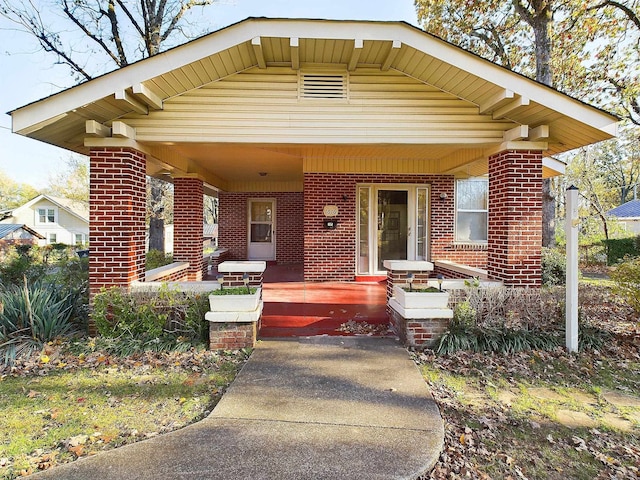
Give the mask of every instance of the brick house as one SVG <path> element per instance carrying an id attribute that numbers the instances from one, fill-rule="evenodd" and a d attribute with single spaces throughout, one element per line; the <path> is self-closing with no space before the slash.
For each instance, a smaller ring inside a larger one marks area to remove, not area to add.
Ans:
<path id="1" fill-rule="evenodd" d="M 90 156 L 91 168 L 91 290 L 104 285 L 125 285 L 144 278 L 145 209 L 145 173 L 174 182 L 174 259 L 185 264 L 181 279 L 198 280 L 202 274 L 203 192 L 219 196 L 219 245 L 228 249 L 229 259 L 257 259 L 286 263 L 303 263 L 306 281 L 352 280 L 381 276 L 385 259 L 448 261 L 487 271 L 487 276 L 510 285 L 540 285 L 542 178 L 562 174 L 563 166 L 553 155 L 615 136 L 617 118 L 472 54 L 402 22 L 259 19 L 246 20 L 11 112 L 15 132 Z"/>

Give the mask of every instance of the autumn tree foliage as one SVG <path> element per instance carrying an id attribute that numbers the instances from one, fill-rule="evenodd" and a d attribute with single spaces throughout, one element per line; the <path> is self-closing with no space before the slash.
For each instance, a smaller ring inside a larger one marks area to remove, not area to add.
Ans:
<path id="1" fill-rule="evenodd" d="M 415 0 L 416 11 L 424 29 L 506 67 L 589 102 L 611 110 L 636 125 L 640 125 L 640 88 L 638 76 L 640 69 L 640 1 L 580 0 Z M 554 237 L 555 202 L 550 182 L 546 181 L 543 190 L 543 245 L 552 245 Z"/>

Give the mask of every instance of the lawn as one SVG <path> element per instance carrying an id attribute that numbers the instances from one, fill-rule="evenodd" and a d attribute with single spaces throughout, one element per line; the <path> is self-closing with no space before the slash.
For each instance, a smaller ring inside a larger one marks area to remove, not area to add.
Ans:
<path id="1" fill-rule="evenodd" d="M 534 351 L 507 355 L 461 352 L 448 356 L 437 356 L 431 351 L 411 352 L 441 409 L 445 424 L 445 447 L 435 468 L 425 479 L 491 478 L 496 479 L 640 479 L 640 320 L 613 295 L 606 284 L 589 283 L 581 292 L 581 315 L 586 320 L 611 334 L 610 339 L 598 350 L 569 354 L 560 348 L 555 351 Z"/>
<path id="2" fill-rule="evenodd" d="M 11 369 L 5 369 L 0 380 L 0 408 L 2 415 L 0 426 L 0 479 L 10 479 L 22 476 L 85 456 L 181 428 L 206 416 L 213 408 L 246 359 L 248 352 L 243 351 L 220 353 L 201 351 L 182 353 L 146 353 L 123 358 L 110 356 L 99 351 L 74 354 L 69 344 L 47 346 L 42 354 Z"/>
<path id="3" fill-rule="evenodd" d="M 430 351 L 411 351 L 438 404 L 445 422 L 445 447 L 433 472 L 424 478 L 440 479 L 637 479 L 640 475 L 640 322 L 606 285 L 591 283 L 581 288 L 581 317 L 609 332 L 612 336 L 600 349 L 570 355 L 562 350 L 525 352 L 507 355 L 461 352 L 448 356 L 438 356 Z M 0 478 L 10 479 L 180 428 L 208 415 L 247 358 L 249 351 L 219 352 L 196 350 L 184 353 L 148 353 L 116 358 L 100 349 L 100 341 L 89 339 L 75 343 L 49 343 L 41 353 L 10 368 L 0 369 Z"/>

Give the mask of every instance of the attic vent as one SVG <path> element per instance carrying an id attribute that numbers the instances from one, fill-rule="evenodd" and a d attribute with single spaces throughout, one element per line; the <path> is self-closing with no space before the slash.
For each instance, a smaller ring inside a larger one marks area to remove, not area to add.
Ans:
<path id="1" fill-rule="evenodd" d="M 299 96 L 303 99 L 347 99 L 347 79 L 345 74 L 318 74 L 300 73 L 300 85 Z"/>

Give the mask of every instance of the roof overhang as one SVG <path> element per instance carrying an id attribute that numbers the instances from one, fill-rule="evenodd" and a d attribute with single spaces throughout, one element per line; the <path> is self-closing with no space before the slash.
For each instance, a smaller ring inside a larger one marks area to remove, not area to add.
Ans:
<path id="1" fill-rule="evenodd" d="M 539 83 L 501 67 L 403 22 L 376 22 L 250 18 L 180 46 L 10 112 L 14 132 L 84 154 L 95 146 L 130 146 L 145 152 L 151 160 L 148 173 L 156 176 L 194 174 L 219 188 L 244 179 L 232 178 L 239 165 L 232 160 L 254 154 L 258 167 L 266 171 L 283 171 L 273 177 L 284 185 L 300 180 L 302 164 L 310 158 L 362 159 L 363 151 L 371 159 L 392 159 L 414 164 L 423 160 L 427 173 L 479 174 L 486 169 L 486 157 L 492 152 L 505 148 L 539 149 L 547 157 L 614 137 L 618 118 Z M 165 105 L 187 94 L 248 71 L 284 68 L 300 71 L 306 66 L 333 68 L 347 73 L 364 69 L 399 74 L 463 102 L 476 117 L 493 125 L 471 135 L 425 135 L 417 141 L 408 141 L 400 135 L 384 138 L 378 133 L 365 137 L 342 136 L 336 141 L 313 135 L 288 139 L 274 135 L 248 135 L 244 141 L 226 141 L 223 136 L 209 138 L 201 127 L 199 136 L 183 137 L 176 142 L 169 131 L 164 138 L 142 134 L 144 122 L 160 115 Z M 565 170 L 557 161 L 545 160 L 545 177 L 561 173 Z"/>

